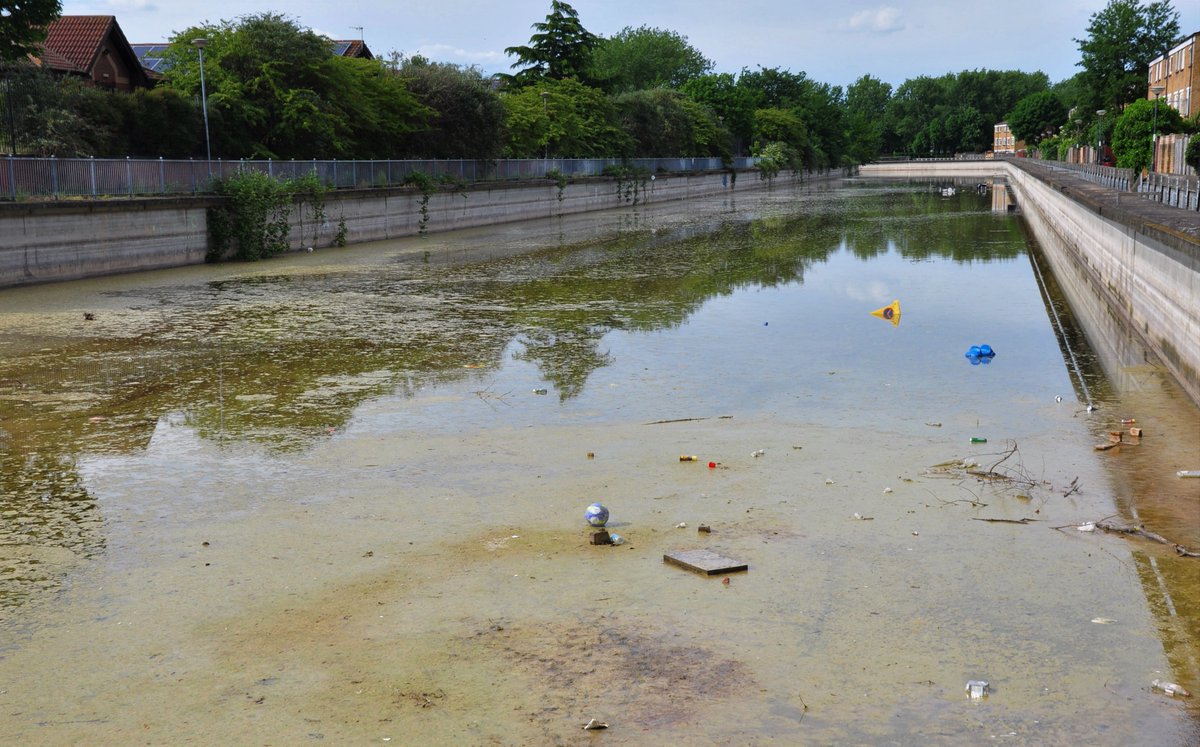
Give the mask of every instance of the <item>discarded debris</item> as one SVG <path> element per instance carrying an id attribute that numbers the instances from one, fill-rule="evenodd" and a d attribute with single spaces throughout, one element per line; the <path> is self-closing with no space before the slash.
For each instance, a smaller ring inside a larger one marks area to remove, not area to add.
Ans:
<path id="1" fill-rule="evenodd" d="M 675 525 L 675 528 L 685 528 L 687 527 L 687 523 L 685 522 L 680 522 Z"/>
<path id="2" fill-rule="evenodd" d="M 601 722 L 594 718 L 589 720 L 589 722 L 583 726 L 583 730 L 600 730 L 609 728 L 609 724 L 605 722 Z"/>
<path id="3" fill-rule="evenodd" d="M 1187 697 L 1191 696 L 1190 692 L 1177 684 L 1157 679 L 1151 683 L 1152 690 L 1160 691 L 1172 696 Z"/>
<path id="4" fill-rule="evenodd" d="M 615 545 L 620 545 L 624 543 L 625 539 L 620 535 L 613 532 L 610 536 L 610 544 Z"/>
<path id="5" fill-rule="evenodd" d="M 585 509 L 585 519 L 588 524 L 595 527 L 604 527 L 610 517 L 610 512 L 601 502 L 594 502 Z"/>
<path id="6" fill-rule="evenodd" d="M 972 517 L 973 520 L 995 523 L 1027 524 L 1036 520 L 1026 517 L 1019 519 L 993 518 L 988 518 Z"/>
<path id="7" fill-rule="evenodd" d="M 601 530 L 591 535 L 590 541 L 592 545 L 612 545 L 612 539 L 607 530 Z"/>
<path id="8" fill-rule="evenodd" d="M 982 698 L 987 696 L 990 691 L 990 686 L 987 681 L 977 680 L 970 680 L 966 683 L 965 692 L 973 699 Z"/>
<path id="9" fill-rule="evenodd" d="M 1116 620 L 1108 618 L 1098 617 L 1092 619 L 1091 622 L 1095 624 L 1112 624 L 1116 622 Z"/>
<path id="10" fill-rule="evenodd" d="M 1140 526 L 1126 526 L 1102 520 L 1094 522 L 1088 522 L 1078 525 L 1067 525 L 1054 528 L 1060 530 L 1070 527 L 1074 527 L 1080 531 L 1091 532 L 1097 529 L 1110 533 L 1116 533 L 1139 537 L 1170 546 L 1179 556 L 1200 558 L 1200 552 L 1194 551 L 1174 542 L 1164 536 L 1146 530 Z"/>
<path id="11" fill-rule="evenodd" d="M 863 520 L 865 521 L 874 520 L 874 517 L 869 516 L 865 516 L 859 512 L 855 512 L 852 516 L 853 519 L 858 520 Z"/>
<path id="12" fill-rule="evenodd" d="M 698 549 L 666 553 L 663 557 L 664 561 L 705 575 L 713 575 L 748 570 L 748 565 L 706 549 Z"/>
<path id="13" fill-rule="evenodd" d="M 692 455 L 679 455 L 679 462 L 694 462 L 699 460 L 698 456 Z"/>
<path id="14" fill-rule="evenodd" d="M 532 390 L 533 393 L 539 395 L 544 395 L 548 394 L 548 390 L 545 388 L 537 388 Z"/>
<path id="15" fill-rule="evenodd" d="M 1200 478 L 1200 470 L 1182 470 L 1177 472 L 1177 477 L 1182 478 Z"/>
<path id="16" fill-rule="evenodd" d="M 708 534 L 712 531 L 710 526 L 706 525 L 699 525 L 697 530 L 699 534 L 700 533 Z"/>

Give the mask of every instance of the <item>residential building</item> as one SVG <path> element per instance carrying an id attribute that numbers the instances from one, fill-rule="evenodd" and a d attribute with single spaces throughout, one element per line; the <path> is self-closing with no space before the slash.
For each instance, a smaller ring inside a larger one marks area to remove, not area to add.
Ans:
<path id="1" fill-rule="evenodd" d="M 1200 65 L 1197 65 L 1197 49 L 1200 45 L 1200 32 L 1196 32 L 1186 38 L 1166 53 L 1156 58 L 1149 63 L 1147 99 L 1155 100 L 1155 89 L 1161 87 L 1158 97 L 1161 104 L 1170 106 L 1175 109 L 1185 118 L 1194 117 L 1200 110 L 1200 100 L 1196 97 L 1200 89 Z"/>
<path id="2" fill-rule="evenodd" d="M 114 16 L 81 16 L 72 15 L 60 17 L 49 25 L 46 39 L 39 54 L 30 56 L 34 64 L 61 74 L 85 77 L 100 87 L 124 91 L 151 87 L 153 82 L 146 73 L 125 37 Z"/>
<path id="3" fill-rule="evenodd" d="M 1025 145 L 1024 141 L 1018 141 L 1013 134 L 1007 122 L 1002 122 L 994 125 L 993 152 L 997 156 L 1005 155 L 1009 156 L 1020 155 L 1024 155 L 1025 149 Z"/>

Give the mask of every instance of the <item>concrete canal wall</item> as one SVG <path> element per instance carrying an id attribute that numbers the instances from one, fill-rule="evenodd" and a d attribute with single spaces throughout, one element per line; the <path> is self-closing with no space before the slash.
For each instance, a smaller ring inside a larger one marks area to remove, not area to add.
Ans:
<path id="1" fill-rule="evenodd" d="M 435 232 L 671 200 L 684 200 L 734 190 L 758 189 L 766 185 L 755 172 L 740 172 L 736 178 L 724 171 L 688 174 L 661 174 L 639 183 L 600 177 L 576 179 L 560 187 L 551 181 L 480 183 L 461 189 L 441 188 L 430 196 L 423 219 L 421 194 L 413 189 L 372 189 L 339 191 L 328 196 L 324 222 L 316 223 L 310 210 L 292 211 L 291 248 L 333 245 L 343 225 L 347 244 L 417 235 L 424 218 L 426 231 Z M 0 204 L 0 288 L 204 263 L 208 245 L 207 208 L 219 203 L 211 197 L 79 200 Z"/>
<path id="2" fill-rule="evenodd" d="M 992 177 L 1005 179 L 1028 225 L 1054 265 L 1083 269 L 1097 295 L 1106 300 L 1107 309 L 1143 340 L 1168 369 L 1193 401 L 1200 405 L 1200 225 L 1196 213 L 1159 205 L 1131 193 L 1119 193 L 1018 158 L 1013 161 L 935 162 L 863 166 L 862 175 L 907 178 L 975 179 Z"/>

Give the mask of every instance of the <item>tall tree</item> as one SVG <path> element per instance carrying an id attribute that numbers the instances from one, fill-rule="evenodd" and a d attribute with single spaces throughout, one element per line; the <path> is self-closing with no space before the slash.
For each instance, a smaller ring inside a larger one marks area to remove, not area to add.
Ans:
<path id="1" fill-rule="evenodd" d="M 678 89 L 688 81 L 710 72 L 714 63 L 689 44 L 687 38 L 674 32 L 643 26 L 636 29 L 627 27 L 613 37 L 599 40 L 593 50 L 589 74 L 599 86 L 612 93 L 617 93 L 661 87 Z"/>
<path id="2" fill-rule="evenodd" d="M 282 15 L 268 12 L 214 25 L 188 28 L 176 36 L 166 54 L 172 62 L 165 74 L 168 86 L 197 96 L 200 91 L 198 56 L 190 41 L 207 36 L 204 63 L 210 115 L 220 116 L 222 127 L 212 129 L 214 153 L 228 157 L 319 158 L 344 157 L 367 158 L 400 157 L 404 139 L 429 113 L 406 88 L 403 79 L 388 72 L 380 61 L 345 58 L 331 54 L 332 41 Z"/>
<path id="3" fill-rule="evenodd" d="M 892 89 L 890 85 L 869 75 L 863 75 L 848 87 L 845 100 L 847 149 L 850 156 L 856 163 L 867 163 L 883 152 L 885 146 L 886 116 L 888 103 L 891 97 Z"/>
<path id="4" fill-rule="evenodd" d="M 505 54 L 518 58 L 511 68 L 520 70 L 509 78 L 518 85 L 526 85 L 544 78 L 559 80 L 573 78 L 583 81 L 592 52 L 598 38 L 586 30 L 580 21 L 576 10 L 561 0 L 552 0 L 550 12 L 543 21 L 532 25 L 536 33 L 531 36 L 528 45 L 505 48 Z"/>
<path id="5" fill-rule="evenodd" d="M 502 152 L 506 111 L 499 95 L 479 69 L 446 63 L 436 63 L 415 55 L 411 58 L 396 58 L 390 66 L 405 82 L 407 87 L 419 101 L 433 112 L 429 120 L 408 138 L 408 153 L 415 157 L 457 159 L 497 159 Z"/>
<path id="6" fill-rule="evenodd" d="M 1143 97 L 1145 93 L 1149 62 L 1169 49 L 1179 36 L 1178 12 L 1173 9 L 1169 0 L 1158 0 L 1144 5 L 1138 0 L 1110 0 L 1105 8 L 1091 16 L 1086 39 L 1074 39 L 1079 46 L 1085 83 L 1089 94 L 1088 109 L 1120 110 L 1125 104 Z"/>
<path id="7" fill-rule="evenodd" d="M 5 0 L 0 3 L 0 62 L 17 60 L 30 53 L 36 53 L 39 44 L 45 40 L 48 25 L 61 15 L 61 2 L 57 0 Z"/>
<path id="8" fill-rule="evenodd" d="M 736 155 L 748 154 L 754 131 L 754 115 L 757 107 L 755 95 L 747 87 L 741 86 L 731 73 L 706 74 L 688 81 L 680 89 L 693 100 L 713 111 L 733 139 L 733 150 Z"/>
<path id="9" fill-rule="evenodd" d="M 619 125 L 617 113 L 611 101 L 602 91 L 582 84 L 572 79 L 556 80 L 547 79 L 536 86 L 528 86 L 503 94 L 502 100 L 507 110 L 507 130 L 506 157 L 521 158 L 548 156 L 570 158 L 622 157 L 630 155 L 633 145 L 631 138 Z"/>
<path id="10" fill-rule="evenodd" d="M 1025 141 L 1029 146 L 1035 146 L 1043 139 L 1057 132 L 1067 120 L 1067 110 L 1056 94 L 1049 91 L 1042 91 L 1021 99 L 1006 119 L 1016 139 Z"/>

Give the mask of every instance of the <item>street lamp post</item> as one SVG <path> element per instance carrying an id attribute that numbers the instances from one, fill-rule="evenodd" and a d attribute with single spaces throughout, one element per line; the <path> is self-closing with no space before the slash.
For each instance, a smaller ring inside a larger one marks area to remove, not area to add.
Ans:
<path id="1" fill-rule="evenodd" d="M 548 104 L 549 92 L 544 91 L 540 93 L 543 101 L 544 115 L 548 121 Z M 548 160 L 549 124 L 547 124 L 548 129 L 546 142 L 544 146 L 544 160 Z"/>
<path id="2" fill-rule="evenodd" d="M 1157 119 L 1158 101 L 1165 88 L 1162 84 L 1152 86 L 1151 91 L 1154 95 L 1154 106 L 1153 125 L 1151 143 L 1152 150 L 1151 159 L 1151 173 L 1156 172 L 1157 156 Z"/>
<path id="3" fill-rule="evenodd" d="M 1099 164 L 1102 158 L 1103 128 L 1103 118 L 1106 113 L 1106 109 L 1100 109 L 1095 112 L 1100 119 L 1097 136 L 1098 140 L 1097 145 L 1096 163 Z"/>
<path id="4" fill-rule="evenodd" d="M 198 49 L 199 57 L 201 90 L 203 119 L 205 131 L 206 153 L 209 176 L 211 180 L 211 150 L 206 95 L 206 89 L 204 71 L 204 59 L 203 52 L 208 43 L 208 38 L 200 37 L 193 40 L 192 44 Z"/>

